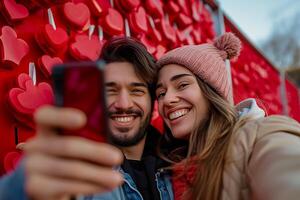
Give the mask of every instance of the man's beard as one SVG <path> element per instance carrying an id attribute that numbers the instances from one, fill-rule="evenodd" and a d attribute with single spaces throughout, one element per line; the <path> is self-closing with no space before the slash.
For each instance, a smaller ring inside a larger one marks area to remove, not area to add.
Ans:
<path id="1" fill-rule="evenodd" d="M 112 133 L 110 133 L 109 138 L 110 142 L 115 145 L 125 147 L 132 146 L 138 144 L 146 135 L 146 130 L 150 122 L 151 116 L 151 114 L 148 114 L 148 115 L 144 121 L 145 122 L 141 122 L 141 126 L 139 127 L 138 131 L 133 134 L 133 136 L 129 137 L 119 137 L 115 135 Z M 121 132 L 127 133 L 130 129 L 128 128 L 125 128 L 121 129 L 117 129 Z M 137 113 L 136 111 L 132 111 L 132 112 L 135 112 L 142 118 L 143 115 L 144 114 L 139 111 Z M 125 111 L 127 112 L 124 113 L 130 114 L 131 111 Z M 119 111 L 115 113 L 120 113 L 120 111 Z M 112 114 L 114 113 L 109 113 Z"/>

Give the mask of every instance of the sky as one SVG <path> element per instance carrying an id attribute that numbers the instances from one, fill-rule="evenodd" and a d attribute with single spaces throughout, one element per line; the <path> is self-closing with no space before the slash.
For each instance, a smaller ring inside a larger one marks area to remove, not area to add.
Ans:
<path id="1" fill-rule="evenodd" d="M 298 12 L 300 11 L 300 0 L 236 0 L 216 0 L 220 3 L 221 8 L 226 14 L 253 43 L 257 46 L 268 37 L 272 34 L 273 29 L 283 20 L 288 20 Z"/>

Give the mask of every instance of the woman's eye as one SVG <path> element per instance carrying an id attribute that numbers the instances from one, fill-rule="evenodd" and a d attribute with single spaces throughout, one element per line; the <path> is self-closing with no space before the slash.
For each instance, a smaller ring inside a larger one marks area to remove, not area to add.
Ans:
<path id="1" fill-rule="evenodd" d="M 178 89 L 182 89 L 189 85 L 190 84 L 185 83 L 181 83 L 180 85 L 179 83 Z"/>
<path id="2" fill-rule="evenodd" d="M 157 97 L 157 99 L 159 99 L 165 95 L 165 92 L 160 92 L 156 95 Z"/>

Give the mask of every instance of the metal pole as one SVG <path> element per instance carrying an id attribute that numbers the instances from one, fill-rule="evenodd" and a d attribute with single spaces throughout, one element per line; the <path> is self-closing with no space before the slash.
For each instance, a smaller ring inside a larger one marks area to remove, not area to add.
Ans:
<path id="1" fill-rule="evenodd" d="M 216 29 L 217 36 L 219 36 L 225 33 L 224 15 L 219 3 L 217 2 L 216 1 L 217 5 L 217 9 L 213 10 L 211 8 L 211 11 L 213 18 L 215 26 L 215 31 Z M 233 97 L 232 76 L 231 78 L 231 68 L 229 60 L 226 60 L 225 63 L 228 74 L 228 78 L 231 90 L 230 89 L 230 94 L 229 94 L 231 98 L 229 100 L 232 105 L 234 104 Z"/>
<path id="2" fill-rule="evenodd" d="M 285 69 L 281 69 L 279 70 L 280 76 L 280 90 L 281 98 L 283 109 L 282 114 L 287 116 L 289 115 L 288 110 L 287 94 L 286 90 L 285 77 Z"/>

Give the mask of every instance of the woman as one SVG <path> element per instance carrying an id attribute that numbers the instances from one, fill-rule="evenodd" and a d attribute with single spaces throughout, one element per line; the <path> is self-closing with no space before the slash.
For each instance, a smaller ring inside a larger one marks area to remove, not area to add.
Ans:
<path id="1" fill-rule="evenodd" d="M 295 121 L 286 117 L 280 116 L 260 117 L 255 119 L 254 115 L 248 114 L 241 116 L 236 109 L 229 103 L 231 98 L 230 91 L 231 90 L 224 61 L 238 55 L 241 47 L 239 39 L 231 33 L 225 33 L 212 44 L 193 45 L 180 47 L 169 52 L 157 61 L 159 70 L 156 94 L 158 101 L 159 112 L 163 118 L 168 130 L 162 143 L 161 155 L 169 161 L 175 163 L 173 184 L 175 199 L 199 199 L 203 200 L 226 199 L 299 199 L 300 195 L 300 125 Z"/>

